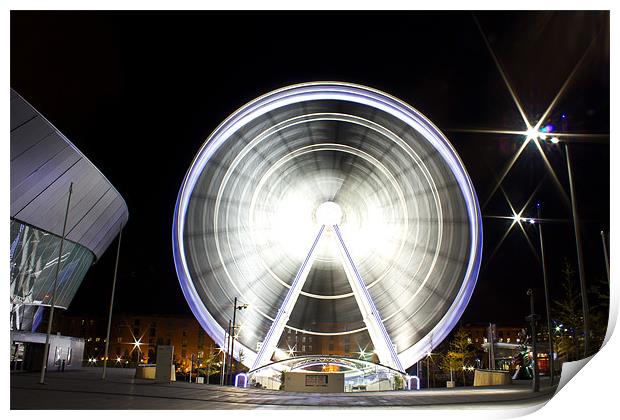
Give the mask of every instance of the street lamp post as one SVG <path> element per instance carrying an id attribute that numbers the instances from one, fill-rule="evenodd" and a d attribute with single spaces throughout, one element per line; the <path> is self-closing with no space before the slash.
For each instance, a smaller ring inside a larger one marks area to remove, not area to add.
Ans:
<path id="1" fill-rule="evenodd" d="M 194 365 L 194 353 L 190 354 L 190 364 L 189 377 L 189 381 L 187 382 L 191 383 L 192 381 L 192 373 Z"/>
<path id="2" fill-rule="evenodd" d="M 604 231 L 601 231 L 601 234 L 603 247 L 605 262 L 606 271 L 608 280 L 609 283 L 610 281 L 610 273 L 609 260 L 607 248 L 607 245 Z"/>
<path id="3" fill-rule="evenodd" d="M 539 202 L 537 208 L 538 226 L 540 243 L 541 253 L 541 260 L 544 288 L 547 320 L 549 347 L 549 354 L 550 384 L 553 385 L 555 373 L 554 364 L 553 332 L 551 326 L 550 305 L 547 272 L 542 231 L 541 212 L 541 207 Z"/>
<path id="4" fill-rule="evenodd" d="M 567 144 L 565 144 L 565 149 L 567 164 L 568 176 L 570 188 L 572 212 L 576 244 L 578 268 L 580 284 L 582 305 L 583 317 L 584 345 L 584 357 L 588 357 L 589 351 L 590 332 L 589 329 L 589 312 L 586 285 L 584 268 L 583 265 L 583 254 L 579 229 L 579 220 L 577 215 L 577 211 L 575 199 L 575 194 L 573 182 L 570 158 L 569 150 Z"/>
<path id="5" fill-rule="evenodd" d="M 427 388 L 431 389 L 430 388 L 430 354 L 431 353 L 427 354 Z"/>
<path id="6" fill-rule="evenodd" d="M 534 305 L 534 298 L 532 289 L 528 289 L 527 294 L 530 298 L 530 306 L 531 314 L 526 317 L 526 321 L 529 321 L 531 326 L 532 342 L 532 348 L 534 369 L 533 380 L 532 387 L 533 385 L 533 392 L 539 392 L 540 388 L 539 376 L 538 361 L 537 352 L 536 329 L 536 320 L 540 317 L 535 314 Z"/>
<path id="7" fill-rule="evenodd" d="M 61 239 L 59 246 L 59 251 L 56 266 L 51 299 L 50 310 L 43 356 L 43 361 L 41 369 L 39 384 L 45 384 L 45 377 L 49 356 L 49 352 L 50 338 L 53 321 L 58 279 L 62 256 L 63 247 L 66 233 L 66 229 L 68 216 L 71 200 L 73 186 L 73 182 L 70 182 L 68 197 Z"/>
<path id="8" fill-rule="evenodd" d="M 226 352 L 222 350 L 220 352 L 222 355 L 222 357 L 220 361 L 219 360 L 220 366 L 220 385 L 223 386 L 224 384 L 225 369 L 226 361 Z"/>
<path id="9" fill-rule="evenodd" d="M 228 376 L 228 362 L 230 351 L 230 344 L 231 334 L 232 322 L 229 318 L 228 324 L 228 328 L 225 335 L 226 349 L 223 357 L 224 361 L 222 366 L 222 370 L 221 385 L 226 385 L 227 381 L 226 379 Z"/>
<path id="10" fill-rule="evenodd" d="M 246 304 L 237 305 L 238 299 L 236 296 L 234 299 L 233 312 L 233 316 L 231 330 L 230 334 L 231 344 L 229 358 L 229 375 L 228 373 L 229 379 L 228 384 L 231 385 L 233 384 L 233 370 L 234 354 L 235 332 L 237 327 L 236 324 L 236 311 L 239 310 L 246 309 L 248 305 Z"/>
<path id="11" fill-rule="evenodd" d="M 123 229 L 122 222 L 119 228 L 119 235 L 117 249 L 113 281 L 108 319 L 106 338 L 105 345 L 104 357 L 104 361 L 102 375 L 101 379 L 104 380 L 106 379 L 106 367 L 108 358 L 111 323 L 113 308 L 115 293 L 115 288 L 117 277 L 118 264 L 121 244 L 122 234 L 122 227 Z"/>

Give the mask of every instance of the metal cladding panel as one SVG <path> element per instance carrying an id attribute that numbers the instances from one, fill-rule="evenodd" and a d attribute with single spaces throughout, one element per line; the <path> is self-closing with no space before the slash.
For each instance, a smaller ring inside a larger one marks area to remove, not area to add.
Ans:
<path id="1" fill-rule="evenodd" d="M 66 238 L 91 250 L 98 259 L 118 234 L 118 227 L 125 224 L 128 218 L 128 210 L 124 199 L 103 175 L 70 141 L 18 94 L 11 89 L 11 217 L 61 237 L 70 182 L 74 183 L 67 223 Z"/>
<path id="2" fill-rule="evenodd" d="M 11 98 L 11 104 L 10 121 L 11 133 L 19 127 L 32 120 L 37 118 L 38 114 L 34 108 L 33 108 L 18 95 Z"/>
<path id="3" fill-rule="evenodd" d="M 127 211 L 123 198 L 109 191 L 97 205 L 98 212 L 90 212 L 81 224 L 89 227 L 88 231 L 75 230 L 71 232 L 71 237 L 75 237 L 77 241 L 81 241 L 91 249 L 95 251 L 99 250 L 103 251 L 119 232 L 119 227 L 126 224 L 127 220 Z"/>
<path id="4" fill-rule="evenodd" d="M 40 142 L 25 150 L 11 158 L 11 172 L 10 176 L 16 187 L 25 186 L 29 188 L 45 188 L 46 177 L 41 177 L 40 174 L 44 173 L 50 176 L 54 176 L 49 172 L 56 171 L 58 177 L 66 168 L 58 162 L 65 160 L 70 161 L 69 165 L 79 159 L 72 150 L 55 132 L 45 137 L 45 141 Z M 18 193 L 18 197 L 26 198 L 27 196 Z M 20 139 L 16 139 L 16 143 L 20 141 Z M 20 132 L 21 128 L 16 131 Z"/>
<path id="5" fill-rule="evenodd" d="M 98 242 L 93 242 L 93 247 L 97 250 L 112 241 L 119 232 L 120 222 L 123 226 L 126 222 L 127 218 L 124 202 L 116 198 L 114 203 L 106 210 L 106 214 L 114 214 L 113 217 L 99 218 L 105 222 L 98 232 L 100 233 L 95 236 Z M 113 213 L 113 209 L 117 209 Z"/>
<path id="6" fill-rule="evenodd" d="M 26 217 L 21 213 L 25 211 L 30 203 L 38 197 L 56 181 L 56 184 L 61 183 L 63 174 L 80 160 L 80 156 L 76 155 L 71 148 L 65 148 L 59 153 L 53 156 L 53 145 L 51 142 L 49 150 L 51 157 L 40 166 L 36 166 L 37 158 L 29 159 L 29 154 L 22 154 L 19 159 L 11 162 L 11 217 Z M 21 174 L 29 174 L 21 178 L 16 178 Z M 54 185 L 54 189 L 58 189 L 58 185 Z M 31 208 L 37 210 L 36 206 Z"/>
<path id="7" fill-rule="evenodd" d="M 10 152 L 11 160 L 15 159 L 24 152 L 40 143 L 45 137 L 54 133 L 54 131 L 43 119 L 37 118 L 25 126 L 21 129 L 15 131 L 15 140 L 12 144 Z"/>

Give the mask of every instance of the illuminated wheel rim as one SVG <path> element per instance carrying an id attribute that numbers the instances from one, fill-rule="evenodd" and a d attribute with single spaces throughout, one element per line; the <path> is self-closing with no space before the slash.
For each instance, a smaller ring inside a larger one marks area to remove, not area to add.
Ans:
<path id="1" fill-rule="evenodd" d="M 237 297 L 250 308 L 236 313 L 241 325 L 235 353 L 242 349 L 245 364 L 253 364 L 257 347 L 268 331 L 316 233 L 320 220 L 338 220 L 351 254 L 404 367 L 410 366 L 443 340 L 457 322 L 471 297 L 480 267 L 482 236 L 480 212 L 474 188 L 460 159 L 444 135 L 431 122 L 409 105 L 380 91 L 357 85 L 327 82 L 291 86 L 269 93 L 247 104 L 227 118 L 204 142 L 186 175 L 176 203 L 173 226 L 173 248 L 175 264 L 182 290 L 196 318 L 216 342 L 223 346 L 228 321 L 232 316 L 232 298 Z M 333 242 L 333 234 L 326 232 L 318 246 L 316 261 L 285 329 L 309 335 L 328 336 L 362 334 L 366 328 L 345 280 Z"/>

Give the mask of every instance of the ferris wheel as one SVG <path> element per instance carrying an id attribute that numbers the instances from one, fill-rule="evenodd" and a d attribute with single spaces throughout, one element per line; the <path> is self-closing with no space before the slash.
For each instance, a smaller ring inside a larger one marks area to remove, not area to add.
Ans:
<path id="1" fill-rule="evenodd" d="M 401 372 L 422 358 L 450 332 L 466 307 L 476 283 L 482 251 L 482 228 L 480 211 L 474 188 L 458 155 L 443 134 L 427 118 L 406 103 L 375 89 L 346 83 L 322 82 L 294 85 L 263 95 L 234 112 L 210 135 L 196 155 L 182 183 L 175 210 L 173 228 L 173 249 L 177 273 L 184 295 L 203 328 L 222 348 L 234 297 L 249 305 L 238 314 L 241 328 L 235 333 L 236 358 L 243 351 L 244 364 L 255 368 L 269 364 L 285 331 L 320 337 L 367 338 L 381 363 Z"/>

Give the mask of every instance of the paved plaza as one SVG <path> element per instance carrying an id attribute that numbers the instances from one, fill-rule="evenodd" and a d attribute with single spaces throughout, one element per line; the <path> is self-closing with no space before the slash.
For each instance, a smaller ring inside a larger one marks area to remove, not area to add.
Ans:
<path id="1" fill-rule="evenodd" d="M 297 393 L 227 387 L 181 382 L 166 384 L 156 383 L 151 380 L 133 379 L 134 369 L 108 369 L 108 380 L 101 381 L 101 368 L 86 368 L 79 371 L 65 372 L 48 372 L 45 385 L 38 384 L 39 373 L 15 373 L 11 375 L 11 409 L 234 409 L 273 409 L 302 408 L 307 409 L 330 408 L 459 408 L 500 409 L 521 408 L 542 403 L 553 395 L 555 388 L 543 386 L 539 394 L 532 393 L 527 382 L 508 386 L 479 388 L 465 387 L 453 389 L 435 389 L 415 391 L 394 391 L 333 394 Z"/>

